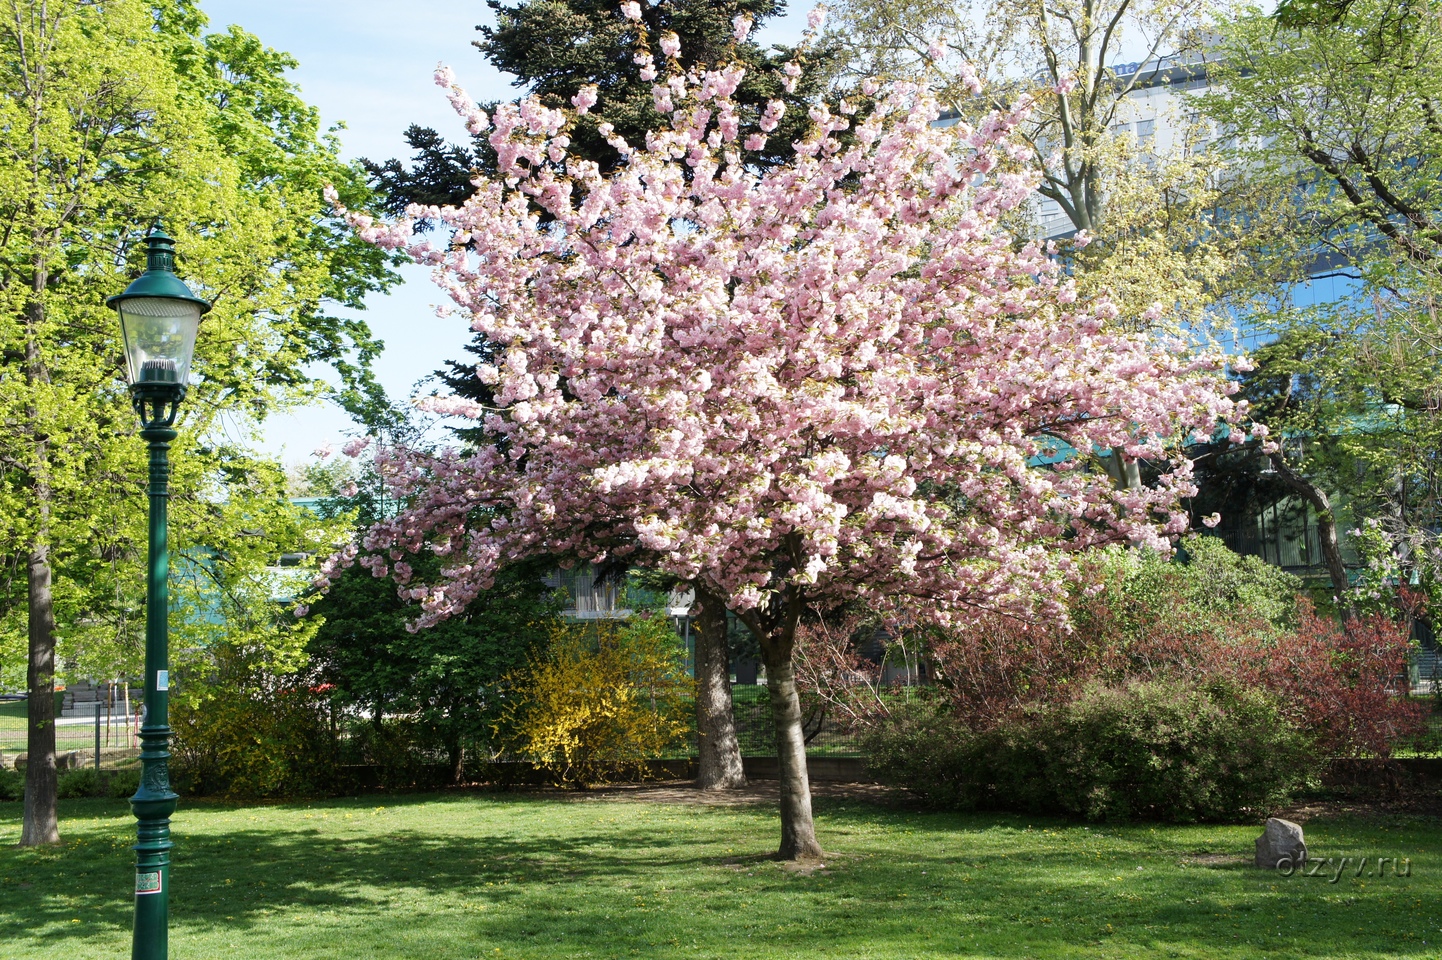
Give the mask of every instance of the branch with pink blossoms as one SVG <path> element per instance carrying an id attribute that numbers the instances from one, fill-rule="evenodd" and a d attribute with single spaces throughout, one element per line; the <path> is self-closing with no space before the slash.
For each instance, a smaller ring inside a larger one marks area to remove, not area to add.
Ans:
<path id="1" fill-rule="evenodd" d="M 656 82 L 657 104 L 669 107 L 670 126 L 623 148 L 629 160 L 609 175 L 567 155 L 569 114 L 531 100 L 484 115 L 445 70 L 437 74 L 469 127 L 487 130 L 501 170 L 460 207 L 417 209 L 393 224 L 350 214 L 362 238 L 428 265 L 458 314 L 497 348 L 477 375 L 494 391 L 494 409 L 455 401 L 446 409 L 475 419 L 494 445 L 440 454 L 392 448 L 377 461 L 408 508 L 365 534 L 376 572 L 408 554 L 431 548 L 448 559 L 436 582 L 403 584 L 427 626 L 466 607 L 504 563 L 539 554 L 641 563 L 704 586 L 740 612 L 773 606 L 784 596 L 818 610 L 876 593 L 925 598 L 941 619 L 989 610 L 1060 615 L 1060 587 L 1076 552 L 1118 541 L 1164 549 L 1188 524 L 1178 500 L 1194 492 L 1180 443 L 1240 417 L 1221 373 L 1225 360 L 1113 330 L 1114 303 L 1083 301 L 1042 248 L 1005 235 L 998 219 L 1033 190 L 1037 176 L 1015 174 L 1013 134 L 1025 108 L 993 116 L 978 127 L 932 128 L 938 108 L 921 89 L 895 85 L 862 120 L 813 106 L 813 131 L 790 164 L 760 174 L 743 163 L 734 94 L 743 72 L 737 65 Z M 1116 449 L 1161 468 L 1153 487 L 1115 490 L 1092 453 Z M 457 242 L 446 247 L 416 237 L 411 224 L 422 216 L 449 225 Z M 1071 452 L 1059 465 L 1036 465 L 1057 448 Z"/>

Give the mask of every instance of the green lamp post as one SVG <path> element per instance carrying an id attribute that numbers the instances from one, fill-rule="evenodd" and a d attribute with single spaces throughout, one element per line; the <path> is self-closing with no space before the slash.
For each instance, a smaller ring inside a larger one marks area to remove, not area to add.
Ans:
<path id="1" fill-rule="evenodd" d="M 138 828 L 132 960 L 165 960 L 168 954 L 168 923 L 170 820 L 178 799 L 169 784 L 168 667 L 168 588 L 169 558 L 167 540 L 169 446 L 176 436 L 173 426 L 178 408 L 185 395 L 199 321 L 211 304 L 197 297 L 174 273 L 174 242 L 157 224 L 147 238 L 147 270 L 122 293 L 105 301 L 119 314 L 129 375 L 132 403 L 143 424 L 140 435 L 149 445 L 149 516 L 143 720 L 140 733 L 142 770 L 141 785 L 131 801 Z"/>

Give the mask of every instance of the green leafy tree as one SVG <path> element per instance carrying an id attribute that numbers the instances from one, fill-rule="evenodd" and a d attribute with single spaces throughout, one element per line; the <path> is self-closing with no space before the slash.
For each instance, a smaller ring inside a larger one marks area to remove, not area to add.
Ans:
<path id="1" fill-rule="evenodd" d="M 413 717 L 422 736 L 445 750 L 454 782 L 461 781 L 466 745 L 488 743 L 502 704 L 502 680 L 541 653 L 560 620 L 561 601 L 543 579 L 553 566 L 543 560 L 510 566 L 497 577 L 495 584 L 456 618 L 424 631 L 412 632 L 405 627 L 418 612 L 413 602 L 399 596 L 393 580 L 379 579 L 361 567 L 348 569 L 314 605 L 307 620 L 318 624 L 308 647 L 312 667 L 324 681 L 334 686 L 333 699 L 340 705 L 367 711 L 379 727 L 386 712 Z M 321 512 L 367 525 L 387 510 L 382 480 L 373 471 L 365 470 L 352 490 L 346 484 L 325 502 Z M 429 554 L 405 557 L 421 574 L 433 572 L 439 561 Z"/>
<path id="2" fill-rule="evenodd" d="M 1442 213 L 1435 186 L 1442 173 L 1442 20 L 1437 9 L 1383 0 L 1356 0 L 1338 22 L 1304 23 L 1286 30 L 1257 8 L 1222 26 L 1215 88 L 1201 103 L 1215 123 L 1234 136 L 1231 165 L 1268 195 L 1267 203 L 1238 212 L 1256 239 L 1248 254 L 1274 282 L 1301 284 L 1322 270 L 1346 284 L 1345 295 L 1320 305 L 1296 304 L 1298 287 L 1273 288 L 1250 318 L 1258 335 L 1274 341 L 1258 353 L 1258 370 L 1243 383 L 1259 418 L 1274 432 L 1264 451 L 1276 475 L 1315 512 L 1334 593 L 1350 608 L 1350 585 L 1337 532 L 1346 502 L 1357 520 L 1368 519 L 1385 534 L 1386 547 L 1371 559 L 1391 572 L 1372 577 L 1366 592 L 1374 595 L 1381 581 L 1419 582 L 1438 593 L 1442 428 L 1442 328 L 1435 309 L 1442 279 Z"/>
<path id="3" fill-rule="evenodd" d="M 103 303 L 143 268 L 135 239 L 162 211 L 179 245 L 183 275 L 216 306 L 205 320 L 173 458 L 172 550 L 183 556 L 206 547 L 217 576 L 285 548 L 273 533 L 261 527 L 286 513 L 269 505 L 284 479 L 244 445 L 253 428 L 268 412 L 326 391 L 312 364 L 328 365 L 341 374 L 341 399 L 357 409 L 378 399 L 365 367 L 378 347 L 362 323 L 333 316 L 328 304 L 360 305 L 363 294 L 391 282 L 387 259 L 338 230 L 320 193 L 326 181 L 358 199 L 367 193 L 362 176 L 338 160 L 337 149 L 283 72 L 295 63 L 237 28 L 206 36 L 204 16 L 190 0 L 125 0 L 105 4 L 16 0 L 0 19 L 0 409 L 0 541 L 7 544 L 1 612 L 7 631 L 24 629 L 31 711 L 23 844 L 58 841 L 53 709 L 58 637 L 76 637 L 87 661 L 127 661 L 138 645 L 144 553 L 144 450 L 124 387 L 118 325 Z"/>
<path id="4" fill-rule="evenodd" d="M 640 79 L 632 61 L 638 47 L 645 48 L 669 32 L 679 36 L 682 69 L 713 66 L 734 56 L 746 65 L 747 75 L 736 95 L 738 104 L 756 118 L 770 99 L 782 100 L 788 108 L 764 150 L 749 152 L 748 160 L 765 166 L 783 161 L 808 128 L 807 105 L 822 93 L 836 62 L 833 51 L 802 52 L 778 45 L 767 50 L 751 40 L 735 44 L 733 19 L 746 15 L 757 28 L 782 10 L 780 0 L 649 0 L 641 3 L 641 21 L 633 22 L 624 17 L 616 0 L 525 0 L 512 4 L 487 0 L 497 25 L 477 27 L 482 37 L 473 44 L 494 67 L 511 76 L 523 95 L 535 94 L 551 107 L 567 107 L 583 86 L 596 85 L 598 101 L 571 133 L 571 153 L 609 169 L 621 158 L 597 128 L 606 123 L 630 143 L 643 143 L 647 132 L 665 128 L 665 118 L 655 110 L 651 82 Z M 475 136 L 469 144 L 450 144 L 433 129 L 411 126 L 404 136 L 415 153 L 409 166 L 397 159 L 364 162 L 390 213 L 399 214 L 408 204 L 457 205 L 473 192 L 472 169 L 495 171 L 495 154 L 485 136 Z M 783 89 L 781 67 L 795 58 L 804 68 L 793 93 Z M 496 104 L 482 105 L 491 113 Z"/>

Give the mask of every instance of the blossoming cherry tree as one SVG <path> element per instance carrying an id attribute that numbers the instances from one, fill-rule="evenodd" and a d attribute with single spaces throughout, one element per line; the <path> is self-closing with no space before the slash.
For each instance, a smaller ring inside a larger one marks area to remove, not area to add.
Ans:
<path id="1" fill-rule="evenodd" d="M 476 367 L 494 403 L 438 396 L 431 408 L 476 420 L 490 442 L 439 452 L 387 448 L 379 463 L 405 508 L 366 533 L 360 559 L 417 603 L 421 629 L 462 609 L 489 585 L 499 565 L 536 554 L 652 566 L 721 599 L 759 640 L 778 733 L 783 858 L 818 857 L 792 655 L 797 622 L 808 613 L 887 594 L 915 598 L 942 621 L 997 611 L 1053 617 L 1075 552 L 1119 540 L 1163 548 L 1188 522 L 1177 500 L 1193 491 L 1175 444 L 1234 416 L 1216 356 L 1197 356 L 1109 328 L 1117 308 L 1105 301 L 1083 302 L 1040 245 L 1018 243 L 998 223 L 1034 186 L 1009 138 L 1026 105 L 976 127 L 933 128 L 938 110 L 922 90 L 866 84 L 867 109 L 812 107 L 813 133 L 787 165 L 761 173 L 743 165 L 739 144 L 755 150 L 780 119 L 780 103 L 746 117 L 730 99 L 743 75 L 735 65 L 685 76 L 643 56 L 658 107 L 672 122 L 639 145 L 612 139 L 628 160 L 608 175 L 567 155 L 569 114 L 531 100 L 484 115 L 444 68 L 436 75 L 472 132 L 488 131 L 500 168 L 462 207 L 410 211 L 450 226 L 449 244 L 433 244 L 406 219 L 391 223 L 350 215 L 363 238 L 429 265 L 459 318 L 494 344 L 494 361 Z M 1151 487 L 1116 490 L 1093 465 L 1093 451 L 1117 450 L 1157 466 Z M 446 559 L 439 577 L 418 583 L 406 558 L 427 549 Z M 595 94 L 583 90 L 573 109 L 587 111 Z"/>

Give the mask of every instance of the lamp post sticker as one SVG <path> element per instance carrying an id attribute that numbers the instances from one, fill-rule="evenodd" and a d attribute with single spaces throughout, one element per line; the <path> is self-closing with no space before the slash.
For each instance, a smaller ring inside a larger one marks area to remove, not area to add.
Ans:
<path id="1" fill-rule="evenodd" d="M 168 691 L 169 684 L 168 677 L 168 670 L 159 670 L 156 674 L 156 691 Z"/>
<path id="2" fill-rule="evenodd" d="M 159 870 L 155 871 L 138 872 L 136 878 L 136 896 L 162 893 L 162 874 Z"/>

